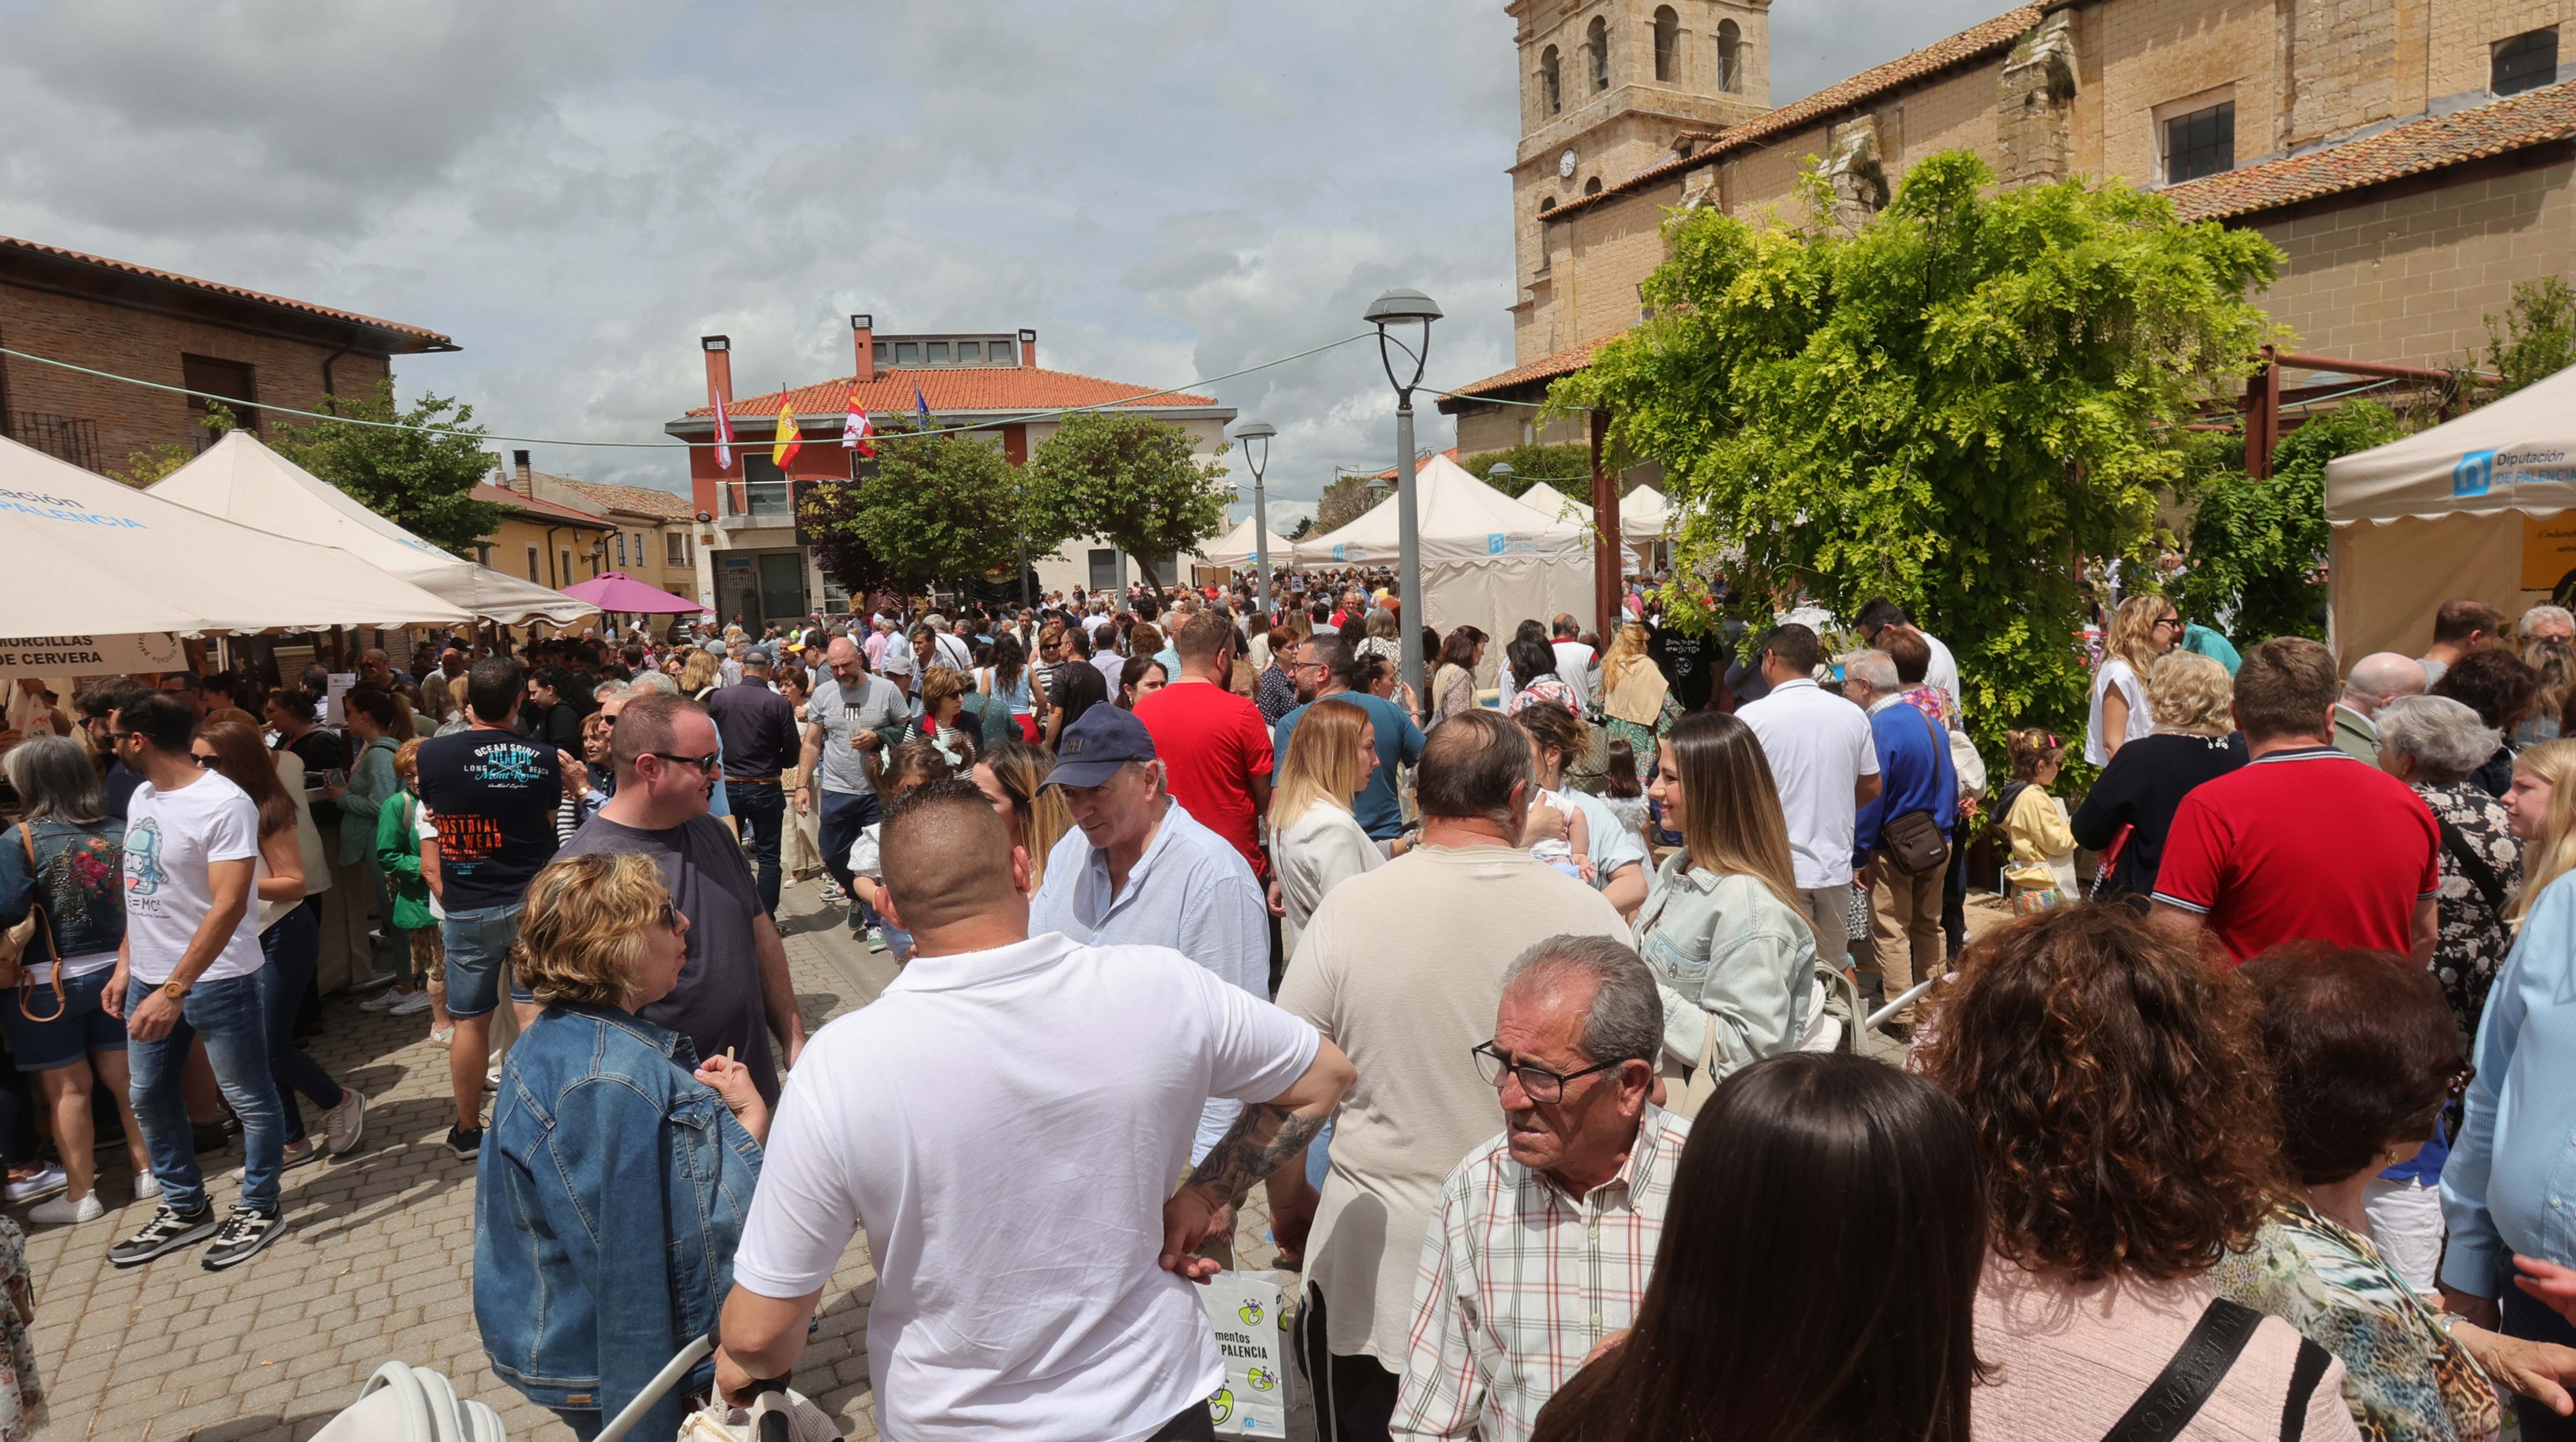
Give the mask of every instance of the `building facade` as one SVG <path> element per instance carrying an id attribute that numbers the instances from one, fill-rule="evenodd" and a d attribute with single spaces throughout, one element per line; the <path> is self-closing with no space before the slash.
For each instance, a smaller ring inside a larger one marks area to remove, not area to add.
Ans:
<path id="1" fill-rule="evenodd" d="M 392 356 L 459 350 L 447 336 L 422 328 L 24 240 L 0 237 L 0 346 L 138 380 L 226 397 L 238 423 L 265 438 L 277 422 L 264 407 L 312 411 L 324 395 L 369 396 L 390 376 Z M 216 439 L 203 425 L 208 401 L 0 355 L 0 435 L 101 474 L 124 470 L 136 454 L 167 443 L 198 451 Z"/>
<path id="2" fill-rule="evenodd" d="M 793 621 L 814 612 L 846 613 L 850 600 L 821 571 L 796 535 L 794 495 L 803 482 L 853 480 L 857 453 L 838 444 L 852 398 L 872 417 L 912 426 L 925 406 L 935 428 L 967 427 L 1022 465 L 1067 410 L 1104 406 L 1180 425 L 1192 436 L 1196 454 L 1214 456 L 1236 411 L 1207 396 L 1173 392 L 1040 368 L 1034 330 L 878 336 L 871 316 L 853 316 L 854 374 L 748 398 L 733 396 L 729 338 L 714 335 L 700 340 L 711 401 L 666 424 L 665 432 L 690 443 L 696 597 L 725 621 L 740 616 L 747 626 Z M 1087 538 L 1030 559 L 1040 592 L 1121 586 L 1135 574 L 1128 556 Z M 770 459 L 781 403 L 791 410 L 804 445 L 783 475 Z M 718 468 L 713 446 L 715 405 L 723 404 L 735 438 L 731 468 Z M 1156 565 L 1166 580 L 1184 576 L 1195 556 L 1178 556 Z"/>
<path id="3" fill-rule="evenodd" d="M 1490 402 L 1533 399 L 1639 320 L 1639 285 L 1665 257 L 1660 227 L 1675 209 L 1714 208 L 1735 216 L 1792 215 L 1801 170 L 1822 164 L 1840 223 L 1862 225 L 1922 157 L 1954 148 L 1977 152 L 2007 185 L 2106 175 L 2168 194 L 2183 217 L 2256 229 L 2286 253 L 2279 280 L 2258 301 L 2296 336 L 2292 349 L 2346 359 L 2438 367 L 2472 359 L 2517 282 L 2576 270 L 2576 66 L 2560 65 L 2559 33 L 2576 19 L 2576 0 L 2050 0 L 2021 7 L 1789 104 L 1716 127 L 1678 123 L 1671 103 L 1638 114 L 1664 131 L 1661 148 L 1643 156 L 1630 138 L 1615 153 L 1637 162 L 1590 194 L 1532 193 L 1523 172 L 1552 120 L 1524 105 L 1524 141 L 1515 175 L 1515 367 L 1446 399 L 1465 454 L 1579 434 L 1533 435 L 1528 411 Z M 1634 0 L 1552 3 L 1555 30 L 1533 27 L 1529 2 L 1515 7 L 1525 88 L 1544 73 L 1547 36 L 1599 20 L 1632 50 L 1654 23 Z M 1713 91 L 1685 67 L 1677 82 L 1706 101 L 1754 104 L 1766 91 Z M 1590 135 L 1629 136 L 1607 112 L 1590 121 Z"/>

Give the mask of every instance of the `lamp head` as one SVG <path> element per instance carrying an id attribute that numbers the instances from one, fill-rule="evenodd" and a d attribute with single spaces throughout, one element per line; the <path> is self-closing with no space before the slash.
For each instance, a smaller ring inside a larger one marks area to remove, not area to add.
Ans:
<path id="1" fill-rule="evenodd" d="M 1256 485 L 1260 483 L 1269 456 L 1270 446 L 1277 433 L 1276 427 L 1260 419 L 1252 419 L 1239 424 L 1234 431 L 1234 438 L 1243 445 L 1245 459 L 1254 476 Z"/>
<path id="2" fill-rule="evenodd" d="M 1517 474 L 1514 468 L 1508 462 L 1496 464 L 1489 469 L 1488 474 L 1489 478 L 1509 478 Z"/>
<path id="3" fill-rule="evenodd" d="M 1363 318 L 1380 327 L 1391 322 L 1416 321 L 1425 323 L 1442 318 L 1443 313 L 1433 300 L 1416 289 L 1396 289 L 1383 294 L 1371 303 Z"/>
<path id="4" fill-rule="evenodd" d="M 1427 362 L 1428 328 L 1442 313 L 1436 303 L 1418 290 L 1400 289 L 1385 292 L 1370 304 L 1363 317 L 1377 328 L 1383 366 L 1402 408 L 1410 408 L 1412 390 L 1419 384 Z M 1389 335 L 1389 325 L 1419 325 L 1419 335 L 1411 346 Z M 1393 359 L 1394 350 L 1405 351 L 1413 362 L 1411 379 L 1398 378 L 1398 365 Z"/>

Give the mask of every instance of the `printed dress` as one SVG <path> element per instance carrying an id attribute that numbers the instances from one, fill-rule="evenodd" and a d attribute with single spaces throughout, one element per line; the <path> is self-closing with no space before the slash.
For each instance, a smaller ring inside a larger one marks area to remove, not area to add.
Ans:
<path id="1" fill-rule="evenodd" d="M 2498 1436 L 2503 1409 L 2482 1368 L 2442 1327 L 2435 1313 L 2388 1266 L 2372 1243 L 2335 1223 L 2300 1199 L 2277 1206 L 2248 1250 L 2226 1256 L 2206 1277 L 2218 1294 L 2289 1323 L 2345 1364 L 2344 1394 L 2363 1438 L 2371 1442 L 2485 1442 Z"/>
<path id="2" fill-rule="evenodd" d="M 2510 830 L 2510 819 L 2502 803 L 2470 780 L 2440 785 L 2420 784 L 2413 786 L 2447 834 L 2439 853 L 2438 938 L 2432 963 L 2467 1046 L 2477 1035 L 2486 997 L 2513 943 L 2500 907 L 2491 902 L 2447 841 L 2454 831 L 2466 849 L 2485 863 L 2501 897 L 2509 899 L 2521 885 L 2523 844 Z"/>

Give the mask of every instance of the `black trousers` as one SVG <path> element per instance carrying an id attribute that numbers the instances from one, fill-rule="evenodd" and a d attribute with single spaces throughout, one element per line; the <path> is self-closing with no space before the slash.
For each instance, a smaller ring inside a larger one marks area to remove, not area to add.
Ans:
<path id="1" fill-rule="evenodd" d="M 1320 1290 L 1310 1284 L 1305 1291 L 1295 1338 L 1298 1363 L 1314 1396 L 1319 1442 L 1391 1442 L 1391 1418 L 1399 1398 L 1401 1378 L 1369 1355 L 1344 1356 L 1329 1352 L 1326 1310 Z"/>
<path id="2" fill-rule="evenodd" d="M 1210 1411 L 1206 1402 L 1196 1402 L 1187 1407 L 1148 1437 L 1144 1442 L 1214 1442 L 1215 1435 Z"/>

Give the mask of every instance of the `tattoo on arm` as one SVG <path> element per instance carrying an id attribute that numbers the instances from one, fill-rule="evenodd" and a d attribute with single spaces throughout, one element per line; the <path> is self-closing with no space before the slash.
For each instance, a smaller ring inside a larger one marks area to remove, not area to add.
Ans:
<path id="1" fill-rule="evenodd" d="M 1326 1118 L 1300 1116 L 1294 1108 L 1272 1103 L 1249 1104 L 1223 1139 L 1192 1172 L 1188 1184 L 1209 1188 L 1229 1203 L 1240 1201 L 1253 1184 L 1266 1178 L 1303 1151 L 1322 1126 Z"/>

